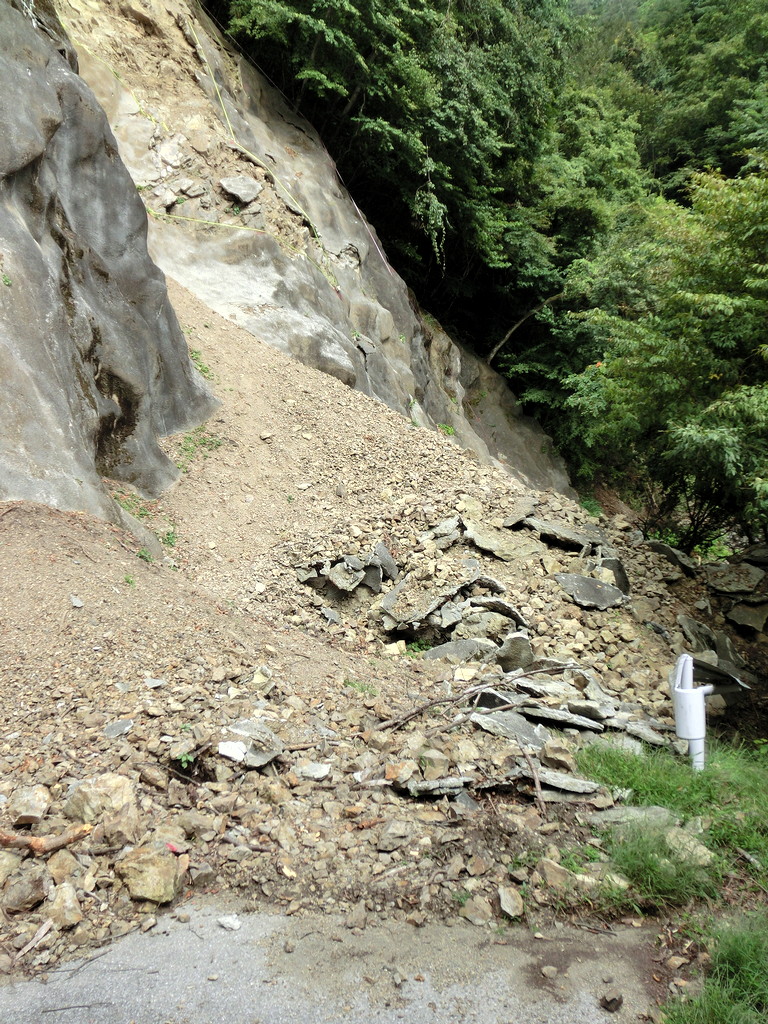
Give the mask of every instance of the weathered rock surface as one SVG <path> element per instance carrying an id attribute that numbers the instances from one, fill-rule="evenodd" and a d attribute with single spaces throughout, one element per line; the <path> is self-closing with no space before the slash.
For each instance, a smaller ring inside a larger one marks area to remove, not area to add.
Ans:
<path id="1" fill-rule="evenodd" d="M 104 114 L 90 89 L 77 74 L 73 52 L 48 3 L 39 5 L 47 17 L 47 35 L 23 12 L 26 5 L 0 4 L 0 82 L 0 120 L 4 130 L 0 172 L 0 354 L 3 364 L 4 391 L 0 412 L 0 498 L 37 500 L 65 509 L 85 509 L 115 521 L 129 522 L 104 488 L 103 476 L 123 481 L 153 496 L 175 480 L 179 472 L 159 447 L 156 436 L 192 427 L 211 414 L 216 404 L 188 358 L 185 341 L 167 297 L 163 278 L 146 253 L 146 214 L 133 183 L 117 155 L 117 146 Z"/>

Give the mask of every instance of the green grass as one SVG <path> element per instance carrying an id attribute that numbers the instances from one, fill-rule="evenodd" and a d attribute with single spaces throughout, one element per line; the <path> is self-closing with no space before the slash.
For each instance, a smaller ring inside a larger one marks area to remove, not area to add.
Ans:
<path id="1" fill-rule="evenodd" d="M 692 770 L 687 759 L 680 759 L 665 751 L 654 751 L 644 755 L 637 755 L 593 743 L 580 752 L 577 758 L 580 770 L 586 775 L 611 787 L 631 788 L 631 803 L 638 805 L 662 805 L 686 821 L 700 816 L 706 828 L 702 841 L 725 858 L 746 866 L 740 851 L 745 851 L 760 862 L 762 866 L 749 865 L 750 872 L 765 878 L 768 867 L 768 758 L 762 750 L 715 745 L 710 751 L 706 768 L 698 773 Z"/>
<path id="2" fill-rule="evenodd" d="M 201 426 L 183 435 L 178 445 L 176 465 L 184 473 L 188 472 L 193 461 L 199 456 L 206 457 L 213 451 L 217 450 L 222 444 L 222 439 L 207 432 L 204 427 Z"/>
<path id="3" fill-rule="evenodd" d="M 607 845 L 607 851 L 616 870 L 631 883 L 635 892 L 640 896 L 647 909 L 658 910 L 717 895 L 722 873 L 718 863 L 702 866 L 692 863 L 668 846 L 663 829 L 638 826 L 615 829 Z"/>
<path id="4" fill-rule="evenodd" d="M 436 425 L 440 431 L 446 436 L 455 436 L 455 428 L 448 424 L 440 423 Z"/>
<path id="5" fill-rule="evenodd" d="M 214 374 L 210 367 L 204 362 L 201 352 L 193 349 L 189 353 L 190 359 L 202 377 L 208 380 L 214 380 Z"/>
<path id="6" fill-rule="evenodd" d="M 768 914 L 763 912 L 746 917 L 736 922 L 719 928 L 715 933 L 711 949 L 712 963 L 701 994 L 692 1000 L 668 1004 L 665 1008 L 665 1024 L 763 1024 L 768 1018 Z"/>
<path id="7" fill-rule="evenodd" d="M 348 678 L 344 680 L 344 686 L 351 688 L 360 693 L 371 696 L 377 696 L 378 692 L 372 685 L 359 681 Z"/>

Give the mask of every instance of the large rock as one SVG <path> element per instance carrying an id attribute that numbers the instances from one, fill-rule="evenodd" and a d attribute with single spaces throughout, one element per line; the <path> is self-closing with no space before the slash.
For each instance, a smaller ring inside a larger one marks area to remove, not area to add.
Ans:
<path id="1" fill-rule="evenodd" d="M 117 154 L 117 144 L 96 98 L 78 74 L 71 47 L 47 0 L 33 6 L 46 28 L 40 31 L 21 0 L 0 3 L 0 119 L 4 135 L 0 153 L 0 347 L 4 395 L 0 408 L 0 500 L 27 499 L 67 509 L 84 509 L 119 522 L 125 518 L 101 482 L 104 475 L 130 484 L 153 496 L 176 479 L 179 472 L 158 446 L 157 436 L 193 427 L 211 414 L 216 404 L 188 357 L 185 340 L 169 303 L 163 276 L 147 255 L 147 216 L 130 177 Z"/>

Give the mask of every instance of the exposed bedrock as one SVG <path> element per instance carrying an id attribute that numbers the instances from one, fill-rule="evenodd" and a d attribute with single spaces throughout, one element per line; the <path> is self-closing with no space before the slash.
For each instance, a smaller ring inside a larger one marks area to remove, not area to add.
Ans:
<path id="1" fill-rule="evenodd" d="M 155 495 L 175 479 L 178 471 L 157 445 L 157 436 L 194 426 L 208 416 L 217 405 L 189 360 L 186 343 L 168 299 L 164 277 L 148 256 L 146 213 L 120 157 L 106 117 L 89 87 L 78 75 L 74 53 L 52 9 L 45 2 L 31 5 L 0 0 L 0 123 L 4 128 L 0 153 L 0 363 L 4 388 L 0 410 L 0 498 L 35 500 L 61 508 L 87 510 L 117 521 L 123 517 L 101 479 L 107 477 L 131 484 L 145 495 Z"/>

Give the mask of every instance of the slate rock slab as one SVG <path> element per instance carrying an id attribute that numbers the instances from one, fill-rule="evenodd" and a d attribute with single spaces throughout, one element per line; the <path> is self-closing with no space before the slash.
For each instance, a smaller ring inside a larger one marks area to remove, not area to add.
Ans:
<path id="1" fill-rule="evenodd" d="M 603 610 L 618 606 L 624 602 L 625 596 L 619 588 L 605 582 L 576 574 L 558 573 L 554 577 L 561 586 L 574 600 L 581 607 Z"/>
<path id="2" fill-rule="evenodd" d="M 707 566 L 706 571 L 706 579 L 710 587 L 720 593 L 729 594 L 745 594 L 750 593 L 758 587 L 765 577 L 765 571 L 754 565 L 745 562 L 737 565 Z"/>

